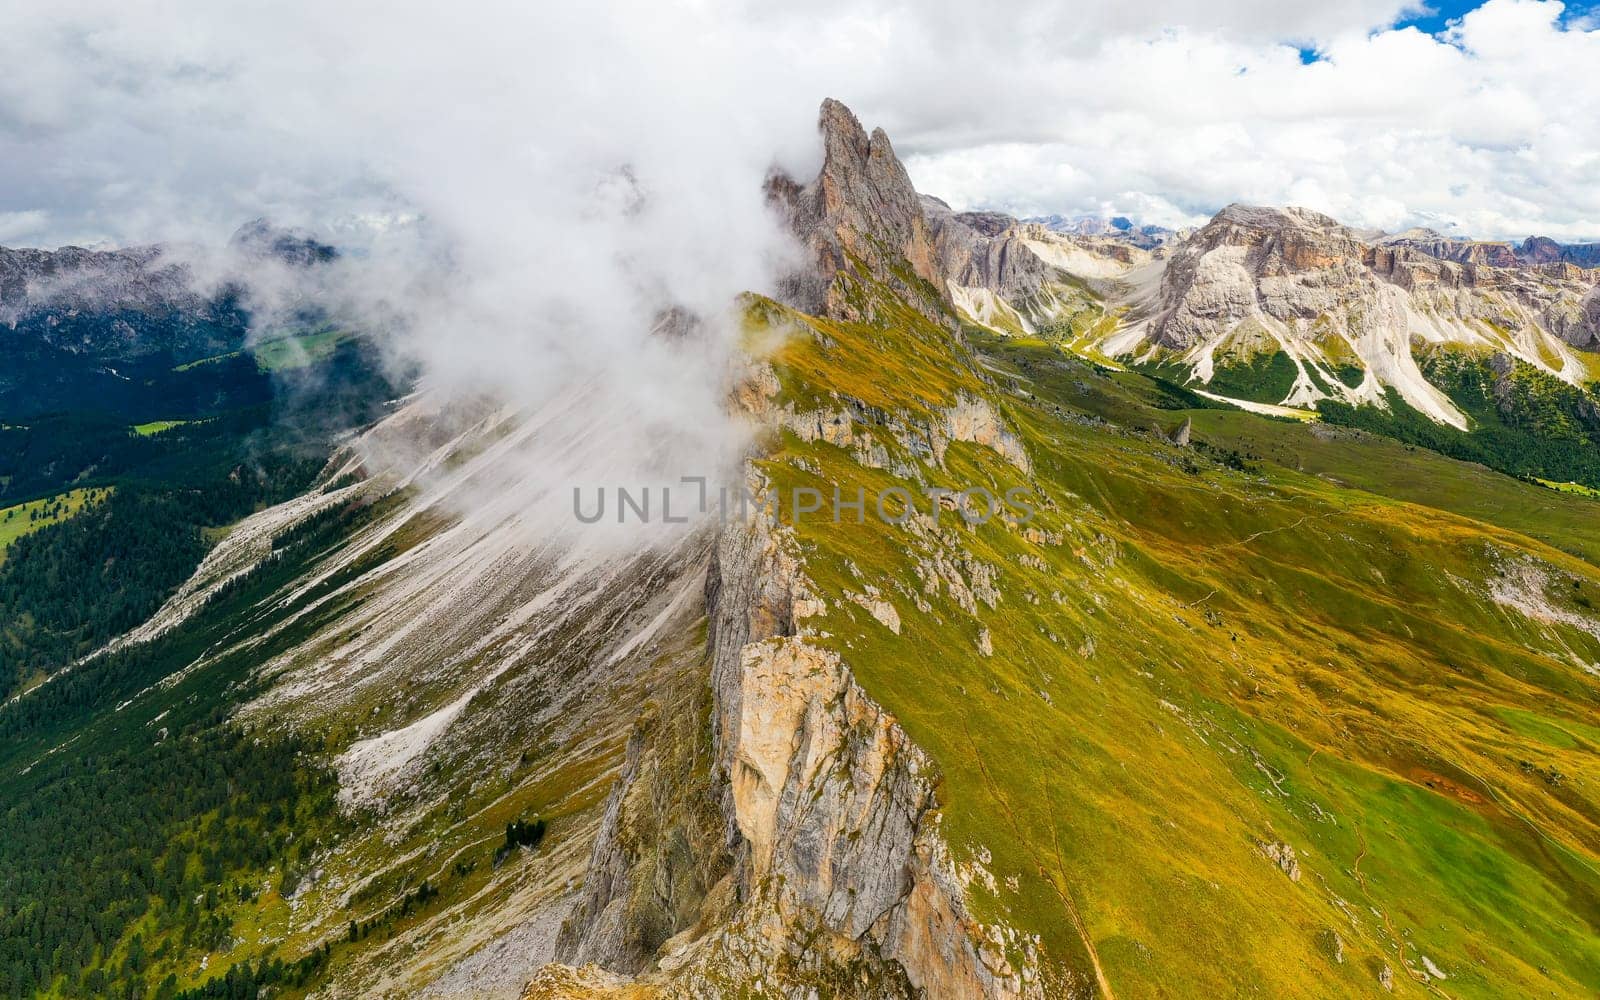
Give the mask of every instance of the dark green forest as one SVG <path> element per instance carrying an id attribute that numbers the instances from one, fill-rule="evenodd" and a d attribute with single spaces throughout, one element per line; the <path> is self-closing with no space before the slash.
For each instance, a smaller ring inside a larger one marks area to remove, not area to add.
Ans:
<path id="1" fill-rule="evenodd" d="M 110 639 L 147 619 L 198 565 L 208 547 L 207 532 L 305 491 L 328 458 L 336 433 L 378 418 L 386 401 L 402 391 L 402 383 L 386 375 L 371 350 L 354 341 L 343 345 L 319 366 L 278 375 L 256 372 L 270 390 L 269 401 L 219 413 L 149 436 L 138 435 L 116 415 L 98 411 L 45 415 L 0 431 L 0 503 L 14 503 L 82 486 L 114 487 L 111 498 L 13 542 L 0 565 L 0 698 L 89 654 Z M 205 365 L 223 379 L 233 379 L 228 369 Z"/>
<path id="2" fill-rule="evenodd" d="M 179 995 L 174 981 L 154 981 L 150 965 L 174 952 L 193 955 L 226 948 L 231 932 L 227 903 L 252 899 L 270 870 L 289 892 L 309 859 L 338 830 L 337 785 L 318 740 L 244 728 L 228 720 L 232 707 L 251 695 L 252 655 L 221 656 L 209 669 L 178 684 L 167 707 L 120 710 L 134 694 L 182 669 L 251 621 L 256 602 L 305 571 L 306 562 L 333 544 L 367 513 L 359 503 L 331 509 L 276 540 L 273 556 L 214 595 L 195 618 L 157 640 L 95 658 L 0 712 L 0 912 L 0 996 L 23 997 L 50 990 L 72 997 L 169 997 Z M 230 972 L 190 996 L 253 997 L 267 983 L 300 984 L 319 971 L 325 952 L 281 957 Z"/>
<path id="3" fill-rule="evenodd" d="M 1439 351 L 1423 359 L 1422 370 L 1430 382 L 1445 392 L 1472 421 L 1466 433 L 1434 422 L 1407 404 L 1391 387 L 1387 392 L 1388 409 L 1324 400 L 1317 407 L 1326 422 L 1379 434 L 1526 479 L 1536 478 L 1600 488 L 1600 382 L 1581 389 L 1524 363 Z"/>
<path id="4" fill-rule="evenodd" d="M 327 949 L 243 963 L 187 991 L 154 971 L 177 951 L 194 957 L 226 946 L 232 935 L 228 904 L 252 898 L 270 876 L 292 884 L 308 858 L 338 832 L 337 790 L 320 739 L 245 728 L 229 716 L 252 693 L 254 656 L 223 656 L 175 686 L 161 711 L 133 697 L 195 663 L 239 629 L 260 625 L 256 603 L 295 576 L 367 514 L 359 503 L 334 508 L 275 539 L 273 556 L 214 595 L 191 620 L 157 640 L 76 662 L 145 619 L 192 573 L 226 525 L 313 487 L 342 434 L 379 418 L 408 385 L 408 374 L 391 372 L 370 344 L 352 337 L 309 365 L 273 372 L 243 353 L 187 367 L 168 351 L 116 362 L 73 355 L 11 330 L 4 337 L 9 369 L 0 378 L 0 507 L 52 497 L 74 488 L 109 488 L 109 495 L 12 542 L 0 562 L 0 959 L 0 998 L 46 994 L 88 998 L 257 997 L 264 988 L 308 984 L 326 965 Z M 179 330 L 172 338 L 212 350 L 235 349 L 242 331 L 225 326 Z M 187 422 L 141 436 L 132 425 L 154 420 Z M 11 700 L 21 684 L 39 684 L 24 697 Z"/>

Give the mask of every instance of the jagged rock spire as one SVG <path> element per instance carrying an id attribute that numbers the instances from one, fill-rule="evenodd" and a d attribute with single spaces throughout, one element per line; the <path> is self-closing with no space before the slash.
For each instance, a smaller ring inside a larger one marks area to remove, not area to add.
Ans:
<path id="1" fill-rule="evenodd" d="M 869 137 L 856 117 L 842 102 L 829 98 L 821 106 L 818 126 L 824 145 L 824 163 L 817 177 L 804 185 L 777 171 L 768 180 L 768 194 L 781 209 L 807 252 L 808 268 L 785 281 L 784 296 L 804 311 L 858 319 L 833 280 L 839 272 L 850 267 L 853 258 L 876 280 L 911 292 L 902 276 L 906 270 L 929 283 L 941 301 L 948 304 L 948 293 L 919 198 L 886 133 L 879 127 Z"/>

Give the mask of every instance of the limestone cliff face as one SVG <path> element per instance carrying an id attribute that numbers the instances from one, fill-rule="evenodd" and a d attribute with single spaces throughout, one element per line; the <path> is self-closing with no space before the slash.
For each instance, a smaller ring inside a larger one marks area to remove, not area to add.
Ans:
<path id="1" fill-rule="evenodd" d="M 1035 295 L 1055 276 L 1054 270 L 1026 245 L 1023 228 L 1014 218 L 1003 214 L 979 212 L 957 213 L 939 199 L 924 195 L 922 201 L 933 230 L 938 259 L 944 274 L 951 283 L 966 287 L 981 287 L 994 291 L 1009 300 Z"/>
<path id="2" fill-rule="evenodd" d="M 824 146 L 824 163 L 817 177 L 804 185 L 783 174 L 774 174 L 768 181 L 768 196 L 783 211 L 807 254 L 807 268 L 787 279 L 783 296 L 805 312 L 851 319 L 865 319 L 833 280 L 856 262 L 874 279 L 886 283 L 916 303 L 931 292 L 936 304 L 949 302 L 929 227 L 913 185 L 881 127 L 868 135 L 851 111 L 831 98 L 822 104 L 818 126 Z M 918 278 L 927 288 L 914 287 Z"/>
<path id="3" fill-rule="evenodd" d="M 954 212 L 944 201 L 925 195 L 921 200 L 934 236 L 936 252 L 955 306 L 969 320 L 1001 331 L 1033 335 L 1046 328 L 1070 328 L 1075 315 L 1100 312 L 1084 291 L 1085 285 L 1099 286 L 1120 281 L 1127 273 L 1150 262 L 1152 254 L 1119 235 L 1087 235 L 1057 231 L 1039 223 L 1023 222 L 999 212 Z"/>
<path id="4" fill-rule="evenodd" d="M 893 719 L 866 695 L 838 655 L 806 641 L 807 620 L 823 609 L 783 533 L 759 518 L 723 535 L 712 576 L 714 729 L 719 765 L 728 778 L 728 815 L 741 852 L 740 879 L 747 903 L 727 930 L 706 944 L 692 977 L 693 995 L 708 995 L 723 970 L 769 965 L 780 957 L 807 971 L 801 979 L 834 979 L 841 969 L 854 970 L 862 989 L 844 995 L 996 997 L 1040 995 L 1033 967 L 1014 968 L 986 935 L 1006 939 L 1004 929 L 985 930 L 971 918 L 938 829 L 935 766 Z M 809 928 L 829 943 L 821 950 L 794 935 L 794 928 Z M 783 995 L 805 996 L 807 987 L 796 982 Z"/>
<path id="5" fill-rule="evenodd" d="M 1432 257 L 1457 263 L 1502 267 L 1515 267 L 1524 263 L 1511 243 L 1451 238 L 1430 229 L 1411 229 L 1403 232 L 1381 238 L 1378 243 L 1383 246 L 1407 248 Z"/>
<path id="6" fill-rule="evenodd" d="M 1385 388 L 1396 388 L 1407 402 L 1435 419 L 1464 427 L 1466 419 L 1422 377 L 1412 356 L 1414 344 L 1451 344 L 1497 350 L 1575 382 L 1587 377 L 1587 366 L 1572 350 L 1600 348 L 1595 291 L 1600 273 L 1567 263 L 1525 264 L 1508 244 L 1459 242 L 1416 231 L 1374 241 L 1326 216 L 1307 210 L 1228 206 L 1174 250 L 1153 290 L 1133 302 L 1129 326 L 1106 341 L 1109 353 L 1144 357 L 1153 350 L 1176 353 L 1200 383 L 1209 382 L 1219 367 L 1280 351 L 1291 359 L 1298 375 L 1283 404 L 1308 406 L 1325 397 L 1381 404 Z"/>
<path id="7" fill-rule="evenodd" d="M 680 679 L 661 699 L 679 703 L 647 714 L 630 743 L 625 765 L 605 809 L 578 902 L 560 930 L 554 966 L 530 984 L 530 995 L 619 996 L 635 988 L 675 997 L 1041 998 L 1037 942 L 1008 928 L 974 920 L 940 827 L 936 766 L 892 717 L 864 691 L 839 653 L 820 643 L 816 628 L 829 612 L 790 530 L 772 524 L 757 505 L 748 518 L 720 526 L 705 581 L 706 647 L 704 673 Z M 884 283 L 899 297 L 950 323 L 941 261 L 923 208 L 881 131 L 868 138 L 842 104 L 823 105 L 824 170 L 803 189 L 776 178 L 773 189 L 816 259 L 795 288 L 826 315 L 869 321 L 874 296 L 852 294 L 862 279 Z M 920 457 L 939 463 L 952 440 L 982 443 L 1027 472 L 1030 458 L 990 400 L 967 395 L 920 415 L 868 412 L 859 401 L 836 396 L 837 408 L 803 412 L 774 402 L 779 387 L 772 372 L 759 364 L 733 398 L 757 421 L 844 446 L 870 465 L 879 451 L 856 421 L 861 417 Z M 767 484 L 753 464 L 745 466 L 751 492 L 760 496 Z M 886 603 L 872 612 L 888 627 L 899 628 L 896 610 Z M 999 216 L 997 236 L 1016 227 Z"/>
<path id="8" fill-rule="evenodd" d="M 592 962 L 612 972 L 645 973 L 638 982 L 673 997 L 812 997 L 825 988 L 831 996 L 867 998 L 963 998 L 1042 997 L 1033 942 L 1004 927 L 980 925 L 966 909 L 962 885 L 940 833 L 935 765 L 861 688 L 838 655 L 807 640 L 807 622 L 827 612 L 784 531 L 758 516 L 722 531 L 707 582 L 711 782 L 720 797 L 720 838 L 672 836 L 665 840 L 699 847 L 676 858 L 677 868 L 702 874 L 682 880 L 702 907 L 673 919 L 664 894 L 639 885 L 664 886 L 659 830 L 683 827 L 682 782 L 667 788 L 642 776 L 641 761 L 663 749 L 637 737 L 595 847 L 584 899 L 564 929 L 558 956 L 571 963 Z M 657 919 L 655 955 L 640 951 L 638 927 Z M 534 984 L 539 989 L 574 973 L 552 971 Z"/>
<path id="9" fill-rule="evenodd" d="M 1389 284 L 1408 294 L 1394 304 L 1414 312 L 1432 315 L 1443 324 L 1483 322 L 1504 326 L 1548 325 L 1547 318 L 1584 301 L 1600 280 L 1600 274 L 1560 264 L 1526 268 L 1505 244 L 1457 243 L 1452 251 L 1426 252 L 1418 239 L 1386 240 L 1373 244 L 1331 218 L 1301 208 L 1277 209 L 1230 205 L 1175 251 L 1161 283 L 1165 310 L 1148 328 L 1158 343 L 1182 350 L 1221 334 L 1255 312 L 1282 323 L 1330 318 L 1338 329 L 1361 335 L 1365 314 L 1381 313 Z M 1596 332 L 1577 321 L 1560 325 L 1569 344 L 1592 343 Z"/>

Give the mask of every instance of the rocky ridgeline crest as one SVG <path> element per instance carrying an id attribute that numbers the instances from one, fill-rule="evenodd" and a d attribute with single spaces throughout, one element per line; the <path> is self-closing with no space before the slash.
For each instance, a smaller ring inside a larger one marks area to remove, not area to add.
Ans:
<path id="1" fill-rule="evenodd" d="M 924 299 L 926 289 L 912 287 L 917 278 L 926 283 L 941 304 L 949 302 L 931 233 L 916 191 L 881 127 L 868 135 L 854 114 L 840 102 L 828 98 L 821 106 L 818 128 L 824 145 L 824 162 L 818 176 L 804 186 L 786 174 L 774 172 L 766 182 L 769 198 L 783 213 L 806 253 L 806 267 L 785 279 L 781 296 L 804 312 L 853 319 L 864 319 L 833 279 L 856 263 L 873 279 L 882 282 L 914 302 Z"/>
<path id="2" fill-rule="evenodd" d="M 339 256 L 334 247 L 258 218 L 238 228 L 221 254 L 207 252 L 221 268 L 211 280 L 201 280 L 189 258 L 196 252 L 157 244 L 99 251 L 70 245 L 54 250 L 0 248 L 0 326 L 68 352 L 126 358 L 166 350 L 179 357 L 238 346 L 215 338 L 229 329 L 242 338 L 245 319 L 237 309 L 245 271 L 269 259 L 294 268 L 326 264 Z"/>
<path id="3" fill-rule="evenodd" d="M 54 310 L 88 309 L 109 310 L 124 308 L 167 311 L 196 308 L 201 302 L 192 289 L 188 268 L 170 258 L 160 247 L 146 246 L 117 250 L 92 250 L 69 245 L 56 250 L 0 248 L 0 321 L 13 325 L 32 314 Z"/>
<path id="4" fill-rule="evenodd" d="M 1430 229 L 1414 228 L 1395 234 L 1382 237 L 1376 242 L 1386 245 L 1408 247 L 1443 260 L 1500 267 L 1536 266 L 1547 264 L 1567 264 L 1582 268 L 1600 268 L 1600 243 L 1562 244 L 1548 237 L 1530 236 L 1519 244 L 1503 241 L 1488 241 L 1446 236 Z"/>
<path id="5" fill-rule="evenodd" d="M 1334 326 L 1348 335 L 1362 336 L 1363 321 L 1405 320 L 1404 310 L 1458 322 L 1476 321 L 1513 330 L 1534 323 L 1573 347 L 1600 348 L 1600 300 L 1593 295 L 1600 273 L 1560 262 L 1531 265 L 1511 261 L 1504 245 L 1453 245 L 1423 241 L 1413 236 L 1370 241 L 1330 217 L 1302 208 L 1283 209 L 1230 205 L 1174 251 L 1162 281 L 1163 311 L 1149 326 L 1154 341 L 1169 348 L 1187 349 L 1256 312 L 1281 323 L 1314 322 L 1326 316 L 1345 321 Z M 1386 285 L 1408 292 L 1407 301 L 1384 295 Z"/>

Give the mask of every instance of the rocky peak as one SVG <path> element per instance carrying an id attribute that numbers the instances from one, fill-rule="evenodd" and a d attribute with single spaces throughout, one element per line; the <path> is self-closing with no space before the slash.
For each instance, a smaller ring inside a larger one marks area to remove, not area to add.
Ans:
<path id="1" fill-rule="evenodd" d="M 1048 264 L 1023 245 L 1026 227 L 1011 216 L 996 212 L 954 212 L 943 200 L 923 195 L 922 204 L 932 235 L 937 259 L 947 280 L 958 286 L 990 289 L 1008 298 L 1034 293 L 1054 275 Z"/>
<path id="2" fill-rule="evenodd" d="M 1532 236 L 1527 238 L 1522 245 L 1522 253 L 1524 258 L 1533 263 L 1542 263 L 1559 262 L 1563 260 L 1563 247 L 1552 239 L 1545 237 Z"/>
<path id="3" fill-rule="evenodd" d="M 1582 268 L 1600 268 L 1600 243 L 1570 244 L 1561 244 L 1549 237 L 1528 237 L 1520 247 L 1520 258 L 1528 264 L 1570 264 Z"/>
<path id="4" fill-rule="evenodd" d="M 172 307 L 187 291 L 187 269 L 164 259 L 161 248 L 151 246 L 105 251 L 69 246 L 54 250 L 0 248 L 0 316 L 11 322 L 34 310 L 54 308 L 127 308 Z"/>
<path id="5" fill-rule="evenodd" d="M 785 281 L 784 296 L 805 311 L 859 319 L 833 280 L 856 261 L 872 278 L 911 293 L 912 302 L 924 298 L 902 278 L 907 265 L 914 276 L 928 282 L 944 304 L 949 298 L 938 265 L 927 220 L 914 186 L 881 127 L 868 135 L 854 114 L 840 102 L 829 98 L 821 105 L 818 128 L 824 145 L 824 163 L 817 177 L 804 185 L 779 172 L 768 178 L 768 197 L 781 208 L 806 251 L 809 268 Z"/>
<path id="6" fill-rule="evenodd" d="M 1415 228 L 1390 236 L 1386 236 L 1376 241 L 1379 246 L 1408 249 L 1438 259 L 1463 264 L 1498 267 L 1515 267 L 1522 263 L 1515 249 L 1509 243 L 1449 237 L 1430 229 Z"/>
<path id="7" fill-rule="evenodd" d="M 259 259 L 274 258 L 293 266 L 307 266 L 329 262 L 339 255 L 336 249 L 301 232 L 276 226 L 262 217 L 243 224 L 232 236 L 229 243 L 230 248 L 248 257 Z"/>
<path id="8" fill-rule="evenodd" d="M 1206 252 L 1225 246 L 1242 247 L 1250 251 L 1252 268 L 1257 274 L 1318 269 L 1349 259 L 1360 260 L 1367 246 L 1354 231 L 1323 214 L 1301 207 L 1280 208 L 1251 206 L 1235 203 L 1224 208 L 1186 242 L 1185 249 Z"/>

